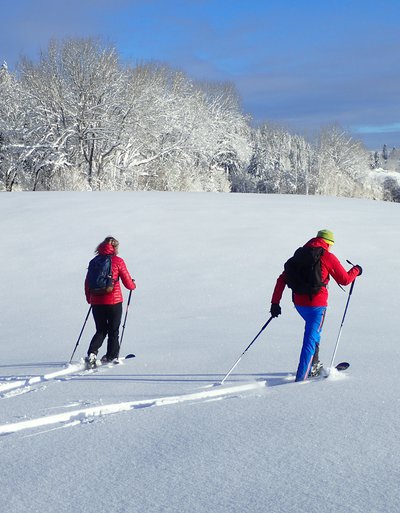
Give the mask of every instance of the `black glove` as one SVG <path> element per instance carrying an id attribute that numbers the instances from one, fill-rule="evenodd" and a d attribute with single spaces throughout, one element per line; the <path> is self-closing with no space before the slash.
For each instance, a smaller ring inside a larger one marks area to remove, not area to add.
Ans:
<path id="1" fill-rule="evenodd" d="M 358 269 L 359 273 L 358 276 L 362 276 L 361 275 L 363 271 L 362 267 L 359 265 L 355 265 L 354 267 Z"/>
<path id="2" fill-rule="evenodd" d="M 279 316 L 281 313 L 281 309 L 280 305 L 276 303 L 272 303 L 271 306 L 270 312 L 272 317 L 274 318 Z"/>

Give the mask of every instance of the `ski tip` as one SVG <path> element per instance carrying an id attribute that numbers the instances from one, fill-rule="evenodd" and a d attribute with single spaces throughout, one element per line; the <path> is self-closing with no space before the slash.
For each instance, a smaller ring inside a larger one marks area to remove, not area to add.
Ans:
<path id="1" fill-rule="evenodd" d="M 341 371 L 344 371 L 350 367 L 350 364 L 347 362 L 341 362 L 335 366 L 326 370 L 326 372 L 323 377 L 330 379 L 341 379 L 346 378 L 347 374 L 347 373 Z"/>
<path id="2" fill-rule="evenodd" d="M 135 358 L 135 354 L 129 353 L 131 354 L 127 354 L 124 359 L 128 359 Z"/>

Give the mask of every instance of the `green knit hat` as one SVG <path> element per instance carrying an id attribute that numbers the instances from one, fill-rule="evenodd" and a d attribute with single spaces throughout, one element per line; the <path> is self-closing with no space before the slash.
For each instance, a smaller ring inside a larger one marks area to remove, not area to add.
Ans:
<path id="1" fill-rule="evenodd" d="M 334 243 L 334 235 L 332 231 L 325 229 L 323 229 L 318 231 L 317 236 L 318 238 L 322 238 L 328 243 L 326 244 L 333 245 Z"/>

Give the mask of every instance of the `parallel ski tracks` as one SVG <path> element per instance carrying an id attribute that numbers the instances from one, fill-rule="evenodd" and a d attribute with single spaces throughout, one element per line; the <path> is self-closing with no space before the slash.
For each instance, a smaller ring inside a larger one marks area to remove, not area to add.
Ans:
<path id="1" fill-rule="evenodd" d="M 89 407 L 23 421 L 0 425 L 0 435 L 5 435 L 21 431 L 53 425 L 75 425 L 89 421 L 93 418 L 137 409 L 178 404 L 188 402 L 192 403 L 220 399 L 230 396 L 240 395 L 265 388 L 266 381 L 256 381 L 238 385 L 217 387 L 187 394 L 172 396 L 160 397 L 151 399 L 139 400 Z"/>
<path id="2" fill-rule="evenodd" d="M 115 367 L 113 363 L 102 365 L 94 369 L 87 369 L 83 359 L 79 362 L 68 364 L 66 363 L 64 368 L 53 372 L 31 377 L 24 379 L 16 379 L 0 384 L 0 398 L 10 397 L 12 392 L 21 392 L 29 390 L 33 387 L 44 384 L 49 382 L 62 380 L 69 376 L 71 377 L 95 373 Z M 121 361 L 125 361 L 124 357 Z"/>

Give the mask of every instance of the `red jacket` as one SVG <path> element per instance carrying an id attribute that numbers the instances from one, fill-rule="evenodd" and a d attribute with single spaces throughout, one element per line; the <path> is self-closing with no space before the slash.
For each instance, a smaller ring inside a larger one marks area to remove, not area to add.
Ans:
<path id="1" fill-rule="evenodd" d="M 339 285 L 347 285 L 353 281 L 359 275 L 359 268 L 353 267 L 348 271 L 345 270 L 336 256 L 329 251 L 329 245 L 321 238 L 313 238 L 304 246 L 321 247 L 325 249 L 321 257 L 321 279 L 324 284 L 328 285 L 331 276 Z M 295 305 L 302 306 L 312 306 L 314 307 L 327 306 L 328 302 L 328 287 L 321 287 L 319 292 L 313 296 L 311 301 L 309 295 L 302 295 L 293 293 L 293 301 Z M 271 303 L 280 303 L 281 298 L 286 285 L 285 270 L 277 280 L 272 297 Z"/>
<path id="2" fill-rule="evenodd" d="M 134 281 L 130 275 L 123 259 L 114 254 L 116 249 L 110 244 L 102 244 L 99 248 L 99 254 L 104 255 L 112 255 L 111 259 L 112 269 L 112 277 L 114 281 L 114 287 L 112 292 L 102 295 L 91 295 L 89 289 L 87 275 L 85 281 L 85 294 L 88 303 L 92 305 L 111 305 L 121 303 L 123 299 L 119 278 L 121 279 L 124 286 L 129 290 L 134 290 L 136 286 Z"/>

